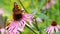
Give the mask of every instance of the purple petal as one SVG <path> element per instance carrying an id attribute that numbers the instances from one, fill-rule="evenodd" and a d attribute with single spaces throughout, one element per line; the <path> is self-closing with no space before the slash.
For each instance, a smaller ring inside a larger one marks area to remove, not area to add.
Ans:
<path id="1" fill-rule="evenodd" d="M 52 34 L 54 30 L 54 27 L 52 26 L 49 27 L 45 30 L 49 33 L 47 34 Z"/>
<path id="2" fill-rule="evenodd" d="M 55 28 L 56 32 L 58 32 L 58 27 L 56 25 Z"/>
<path id="3" fill-rule="evenodd" d="M 48 32 L 50 28 L 50 25 L 47 29 L 46 27 L 46 32 Z"/>
<path id="4" fill-rule="evenodd" d="M 54 26 L 51 26 L 50 34 L 52 34 L 54 30 Z"/>
<path id="5" fill-rule="evenodd" d="M 60 25 L 57 25 L 58 29 L 60 29 Z"/>

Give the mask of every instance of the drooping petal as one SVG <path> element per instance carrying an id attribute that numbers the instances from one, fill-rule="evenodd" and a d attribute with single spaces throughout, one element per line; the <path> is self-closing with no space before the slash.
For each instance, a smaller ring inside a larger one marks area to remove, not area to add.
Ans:
<path id="1" fill-rule="evenodd" d="M 50 28 L 48 30 L 48 34 L 52 33 L 51 32 L 51 25 Z"/>
<path id="2" fill-rule="evenodd" d="M 17 23 L 13 22 L 9 25 L 7 26 L 9 26 L 8 29 L 10 31 L 11 31 L 15 28 L 16 24 Z"/>
<path id="3" fill-rule="evenodd" d="M 23 32 L 24 30 L 25 25 L 24 20 L 20 20 L 22 21 L 15 21 L 13 22 L 9 25 L 8 25 L 7 29 L 8 27 L 7 31 L 8 29 L 9 33 L 13 33 L 12 34 L 15 32 L 13 31 L 19 31 Z"/>
<path id="4" fill-rule="evenodd" d="M 13 29 L 13 31 L 18 31 L 18 24 L 16 24 L 16 25 Z"/>
<path id="5" fill-rule="evenodd" d="M 53 34 L 54 28 L 54 26 L 52 26 L 50 32 L 50 34 Z"/>
<path id="6" fill-rule="evenodd" d="M 50 28 L 50 25 L 47 29 L 46 27 L 46 32 L 48 32 Z"/>
<path id="7" fill-rule="evenodd" d="M 54 30 L 54 27 L 52 26 L 49 27 L 45 30 L 49 33 L 47 34 L 52 34 Z"/>
<path id="8" fill-rule="evenodd" d="M 26 24 L 25 20 L 21 20 L 20 22 L 21 24 L 21 28 L 24 28 L 25 26 L 25 22 Z"/>
<path id="9" fill-rule="evenodd" d="M 18 30 L 22 32 L 24 31 L 25 23 L 21 22 L 18 24 Z"/>
<path id="10" fill-rule="evenodd" d="M 58 29 L 60 29 L 60 25 L 57 25 Z"/>
<path id="11" fill-rule="evenodd" d="M 59 31 L 57 26 L 54 27 L 56 31 L 57 33 Z"/>
<path id="12" fill-rule="evenodd" d="M 19 31 L 7 31 L 6 34 L 20 34 Z"/>

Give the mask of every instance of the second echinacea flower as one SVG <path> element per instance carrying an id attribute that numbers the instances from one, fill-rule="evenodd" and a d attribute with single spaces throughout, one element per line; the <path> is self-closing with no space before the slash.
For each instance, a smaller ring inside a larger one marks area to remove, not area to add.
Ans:
<path id="1" fill-rule="evenodd" d="M 53 34 L 54 30 L 55 32 L 59 32 L 60 26 L 60 25 L 56 24 L 58 23 L 54 21 L 51 23 L 51 27 L 50 25 L 47 29 L 46 27 L 46 32 L 49 34 Z"/>

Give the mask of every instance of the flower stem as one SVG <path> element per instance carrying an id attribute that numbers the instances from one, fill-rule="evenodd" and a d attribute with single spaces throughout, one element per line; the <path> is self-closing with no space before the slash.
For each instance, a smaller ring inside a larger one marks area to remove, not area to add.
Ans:
<path id="1" fill-rule="evenodd" d="M 24 9 L 26 12 L 27 14 L 28 12 L 23 5 L 21 1 L 22 0 L 17 0 L 19 1 L 21 5 Z"/>
<path id="2" fill-rule="evenodd" d="M 42 33 L 38 26 L 36 19 L 35 20 L 35 24 L 36 28 L 39 32 L 39 34 L 43 34 Z"/>
<path id="3" fill-rule="evenodd" d="M 6 22 L 8 18 L 6 15 L 4 18 L 4 27 L 6 27 Z"/>
<path id="4" fill-rule="evenodd" d="M 37 34 L 35 31 L 28 26 L 26 24 L 27 29 L 28 28 L 36 34 Z"/>
<path id="5" fill-rule="evenodd" d="M 35 21 L 35 25 L 37 30 L 39 31 L 38 25 L 36 19 Z"/>

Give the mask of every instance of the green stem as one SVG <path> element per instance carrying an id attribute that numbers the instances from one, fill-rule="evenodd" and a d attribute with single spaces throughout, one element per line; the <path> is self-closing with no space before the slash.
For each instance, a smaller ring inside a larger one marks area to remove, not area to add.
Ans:
<path id="1" fill-rule="evenodd" d="M 35 25 L 37 30 L 39 31 L 38 25 L 36 19 L 35 21 Z"/>
<path id="2" fill-rule="evenodd" d="M 37 30 L 38 30 L 40 34 L 42 34 L 41 30 L 39 29 L 38 24 L 35 18 L 35 26 Z"/>
<path id="3" fill-rule="evenodd" d="M 8 18 L 6 15 L 4 18 L 4 25 L 5 23 L 4 27 L 6 27 L 6 22 Z"/>
<path id="4" fill-rule="evenodd" d="M 28 28 L 36 34 L 37 34 L 35 31 L 28 26 L 26 24 L 27 29 Z"/>
<path id="5" fill-rule="evenodd" d="M 22 0 L 18 0 L 26 12 L 27 14 L 28 12 L 25 8 L 21 1 Z"/>

